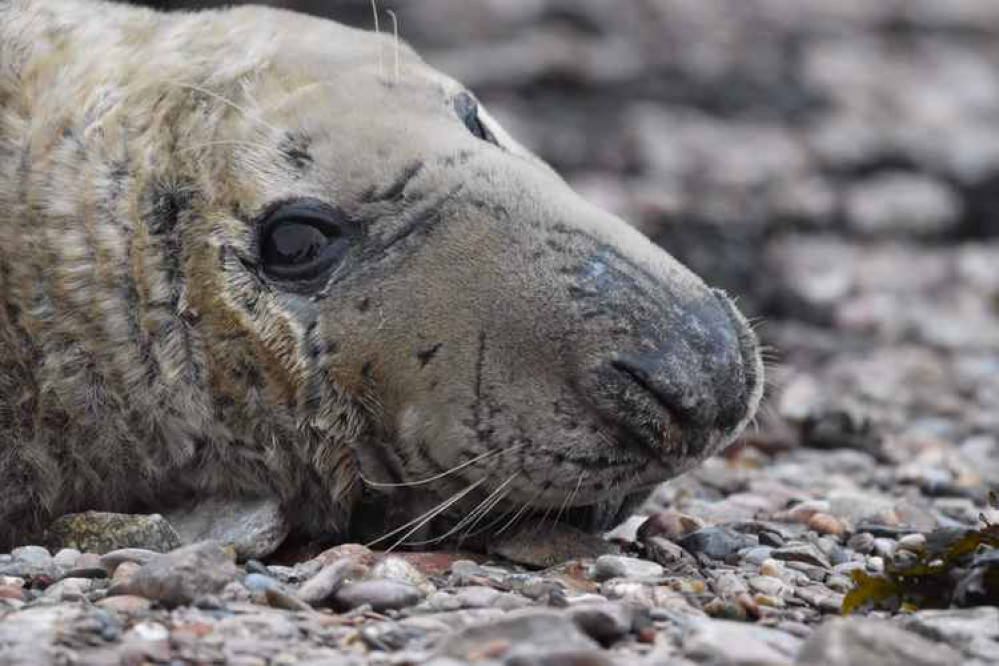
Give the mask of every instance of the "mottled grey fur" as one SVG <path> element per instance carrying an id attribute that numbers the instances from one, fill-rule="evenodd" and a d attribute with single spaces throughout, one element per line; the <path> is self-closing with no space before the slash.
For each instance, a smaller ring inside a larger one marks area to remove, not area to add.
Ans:
<path id="1" fill-rule="evenodd" d="M 686 470 L 733 439 L 753 415 L 761 393 L 762 373 L 754 336 L 730 302 L 624 223 L 586 204 L 484 113 L 481 119 L 500 145 L 484 143 L 469 132 L 453 110 L 461 85 L 426 66 L 404 45 L 398 79 L 394 78 L 391 39 L 292 13 L 255 7 L 175 16 L 91 0 L 0 0 L 0 523 L 2 548 L 62 513 L 87 509 L 126 511 L 160 510 L 178 501 L 207 496 L 277 496 L 296 527 L 308 533 L 344 537 L 367 480 L 404 484 L 443 475 L 408 492 L 438 500 L 477 483 L 467 499 L 502 498 L 501 506 L 590 505 L 640 489 Z M 359 240 L 319 293 L 302 294 L 274 282 L 261 272 L 256 221 L 276 202 L 299 198 L 327 202 L 358 222 Z M 669 416 L 637 383 L 623 383 L 610 364 L 628 354 L 654 369 L 647 379 L 680 410 Z M 625 442 L 617 426 L 619 419 L 652 438 Z"/>

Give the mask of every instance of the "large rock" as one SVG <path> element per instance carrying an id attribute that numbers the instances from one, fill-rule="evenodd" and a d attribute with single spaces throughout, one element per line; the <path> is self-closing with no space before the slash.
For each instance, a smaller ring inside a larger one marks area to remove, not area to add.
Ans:
<path id="1" fill-rule="evenodd" d="M 74 548 L 81 551 L 102 554 L 122 548 L 140 548 L 163 553 L 182 546 L 181 538 L 173 527 L 159 514 L 146 515 L 122 514 L 92 511 L 64 515 L 51 524 L 46 533 L 46 541 L 51 549 Z"/>
<path id="2" fill-rule="evenodd" d="M 568 615 L 548 610 L 526 609 L 522 611 L 512 611 L 498 620 L 470 626 L 446 638 L 437 651 L 437 656 L 472 661 L 489 657 L 509 659 L 529 655 L 533 656 L 540 653 L 573 650 L 589 651 L 599 648 L 598 644 L 582 632 Z"/>
<path id="3" fill-rule="evenodd" d="M 933 642 L 888 622 L 871 618 L 837 618 L 829 621 L 816 630 L 801 648 L 795 663 L 801 666 L 852 666 L 858 664 L 876 664 L 880 666 L 956 666 L 962 662 L 961 655 L 947 645 Z"/>
<path id="4" fill-rule="evenodd" d="M 167 514 L 166 518 L 177 531 L 185 544 L 208 540 L 213 540 L 232 547 L 240 561 L 265 558 L 274 552 L 289 534 L 290 526 L 284 518 L 279 502 L 267 498 L 242 500 L 212 499 L 182 508 Z"/>

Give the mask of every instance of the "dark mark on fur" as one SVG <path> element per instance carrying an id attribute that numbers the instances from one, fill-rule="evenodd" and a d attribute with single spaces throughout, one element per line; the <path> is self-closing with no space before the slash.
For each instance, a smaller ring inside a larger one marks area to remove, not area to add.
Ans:
<path id="1" fill-rule="evenodd" d="M 442 346 L 442 343 L 438 343 L 428 349 L 417 352 L 417 357 L 422 368 L 426 367 L 432 360 Z"/>
<path id="2" fill-rule="evenodd" d="M 306 134 L 288 132 L 279 145 L 279 151 L 285 159 L 288 164 L 297 170 L 302 171 L 308 170 L 314 164 L 314 159 L 309 150 L 311 143 L 311 138 Z"/>

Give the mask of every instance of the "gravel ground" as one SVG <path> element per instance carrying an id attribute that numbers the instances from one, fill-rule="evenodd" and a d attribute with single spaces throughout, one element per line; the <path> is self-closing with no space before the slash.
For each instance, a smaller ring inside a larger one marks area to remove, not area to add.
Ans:
<path id="1" fill-rule="evenodd" d="M 434 664 L 576 665 L 999 664 L 999 608 L 976 605 L 967 585 L 949 609 L 839 614 L 855 570 L 874 574 L 918 557 L 937 528 L 971 528 L 999 518 L 986 504 L 987 489 L 999 486 L 999 129 L 999 3 L 989 0 L 410 0 L 381 4 L 398 9 L 403 33 L 434 64 L 470 84 L 512 131 L 563 172 L 586 197 L 624 216 L 716 285 L 738 294 L 774 353 L 769 401 L 758 428 L 731 451 L 655 492 L 643 513 L 603 541 L 541 523 L 495 543 L 489 553 L 373 553 L 358 545 L 302 554 L 268 566 L 254 559 L 254 547 L 285 535 L 269 507 L 251 506 L 230 532 L 204 534 L 195 516 L 140 517 L 80 516 L 53 529 L 48 549 L 30 545 L 0 557 L 0 664 Z M 312 3 L 347 21 L 369 25 L 366 2 Z"/>

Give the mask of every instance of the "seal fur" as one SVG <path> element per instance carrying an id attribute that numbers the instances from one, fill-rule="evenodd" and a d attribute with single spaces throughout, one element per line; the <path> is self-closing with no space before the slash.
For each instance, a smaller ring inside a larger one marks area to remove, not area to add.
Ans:
<path id="1" fill-rule="evenodd" d="M 63 513 L 88 509 L 145 512 L 195 497 L 278 497 L 291 523 L 301 532 L 343 538 L 355 529 L 361 497 L 384 503 L 393 489 L 436 503 L 449 497 L 501 506 L 595 505 L 648 487 L 688 469 L 732 441 L 752 417 L 762 393 L 762 367 L 754 334 L 731 302 L 620 220 L 585 203 L 548 167 L 514 141 L 483 109 L 466 116 L 473 97 L 402 44 L 398 79 L 378 64 L 395 46 L 391 38 L 280 10 L 253 7 L 170 15 L 96 0 L 9 0 L 0 4 L 0 522 L 8 527 L 0 541 L 11 544 Z M 342 259 L 307 285 L 267 273 L 264 228 L 288 206 L 307 206 L 342 225 Z"/>

